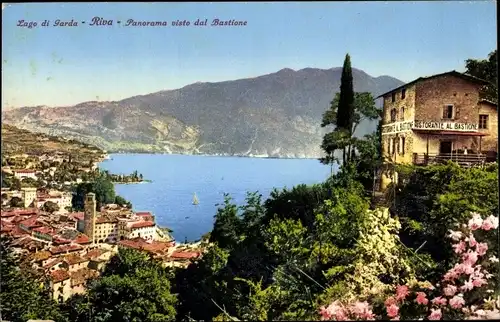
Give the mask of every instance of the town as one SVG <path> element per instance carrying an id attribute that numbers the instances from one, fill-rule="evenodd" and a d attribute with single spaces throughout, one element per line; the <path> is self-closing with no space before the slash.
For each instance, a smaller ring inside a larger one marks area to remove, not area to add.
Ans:
<path id="1" fill-rule="evenodd" d="M 198 259 L 202 253 L 201 241 L 195 244 L 177 244 L 166 230 L 161 228 L 156 224 L 154 215 L 150 212 L 132 212 L 130 203 L 117 195 L 114 203 L 98 203 L 95 193 L 89 192 L 83 196 L 83 212 L 75 208 L 75 186 L 94 180 L 99 176 L 103 176 L 111 182 L 133 182 L 142 181 L 142 175 L 135 171 L 131 176 L 115 175 L 99 170 L 97 165 L 108 157 L 105 152 L 89 146 L 74 153 L 33 150 L 24 149 L 23 153 L 12 154 L 24 143 L 19 143 L 15 149 L 8 149 L 2 156 L 2 176 L 1 235 L 11 237 L 14 251 L 22 257 L 26 269 L 30 269 L 40 277 L 40 281 L 48 285 L 54 300 L 65 301 L 73 295 L 85 292 L 85 285 L 89 279 L 97 277 L 104 268 L 107 261 L 117 253 L 119 248 L 130 248 L 147 253 L 151 258 L 160 262 L 165 267 L 186 267 L 192 259 Z M 36 140 L 47 143 L 57 142 L 67 147 L 82 144 L 68 139 L 51 138 L 37 135 Z M 6 136 L 20 130 L 7 126 L 2 129 L 2 136 Z M 29 133 L 23 131 L 24 137 L 29 137 Z"/>

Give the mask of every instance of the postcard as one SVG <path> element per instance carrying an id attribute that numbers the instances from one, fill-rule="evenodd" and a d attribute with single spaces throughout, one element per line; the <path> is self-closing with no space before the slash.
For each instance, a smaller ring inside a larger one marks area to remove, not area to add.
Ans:
<path id="1" fill-rule="evenodd" d="M 389 320 L 500 319 L 498 200 L 498 96 L 496 3 L 492 1 L 397 1 L 273 2 L 158 2 L 2 3 L 2 86 L 1 321 L 92 321 Z"/>

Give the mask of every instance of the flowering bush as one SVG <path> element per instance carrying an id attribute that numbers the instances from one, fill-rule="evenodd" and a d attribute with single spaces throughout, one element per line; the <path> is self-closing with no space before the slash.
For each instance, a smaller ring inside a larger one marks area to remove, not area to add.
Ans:
<path id="1" fill-rule="evenodd" d="M 493 231 L 498 228 L 498 217 L 492 216 L 483 219 L 479 214 L 473 212 L 468 224 L 463 224 L 460 230 L 450 232 L 448 236 L 453 242 L 453 248 L 458 258 L 458 262 L 449 270 L 435 286 L 428 282 L 413 281 L 403 285 L 397 285 L 391 295 L 387 295 L 383 305 L 379 306 L 363 301 L 363 295 L 345 302 L 335 301 L 327 306 L 321 307 L 320 312 L 323 320 L 372 320 L 378 318 L 388 318 L 392 320 L 407 319 L 418 319 L 439 320 L 443 318 L 448 319 L 500 319 L 500 296 L 496 303 L 487 293 L 494 293 L 496 282 L 493 275 L 487 270 L 498 272 L 498 258 L 488 252 L 489 246 L 487 242 L 479 242 L 477 238 Z"/>

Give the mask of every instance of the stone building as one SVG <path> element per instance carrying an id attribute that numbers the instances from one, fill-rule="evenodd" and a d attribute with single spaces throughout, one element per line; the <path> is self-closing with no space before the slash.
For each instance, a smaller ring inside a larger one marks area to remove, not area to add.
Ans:
<path id="1" fill-rule="evenodd" d="M 95 241 L 95 228 L 97 212 L 96 208 L 97 206 L 95 195 L 94 193 L 88 193 L 85 198 L 84 207 L 84 234 L 88 236 L 89 239 L 94 245 Z"/>
<path id="2" fill-rule="evenodd" d="M 497 104 L 480 98 L 480 90 L 487 82 L 478 78 L 454 71 L 426 77 L 422 77 L 392 90 L 379 96 L 383 98 L 382 135 L 382 148 L 383 158 L 386 165 L 381 174 L 381 187 L 382 191 L 392 180 L 398 179 L 391 176 L 387 170 L 389 164 L 420 164 L 424 165 L 449 160 L 453 160 L 464 166 L 496 160 L 498 134 L 497 127 L 498 123 Z"/>
<path id="3" fill-rule="evenodd" d="M 21 189 L 23 192 L 24 207 L 27 208 L 35 201 L 36 203 L 37 195 L 37 189 L 32 187 L 31 188 L 25 187 L 27 188 L 21 188 Z"/>

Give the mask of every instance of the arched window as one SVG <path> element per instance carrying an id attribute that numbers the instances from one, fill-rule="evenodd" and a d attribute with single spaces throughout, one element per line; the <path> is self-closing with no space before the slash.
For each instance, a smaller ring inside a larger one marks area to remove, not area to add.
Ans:
<path id="1" fill-rule="evenodd" d="M 396 122 L 397 118 L 397 110 L 394 108 L 392 108 L 390 113 L 391 123 L 394 122 Z"/>

